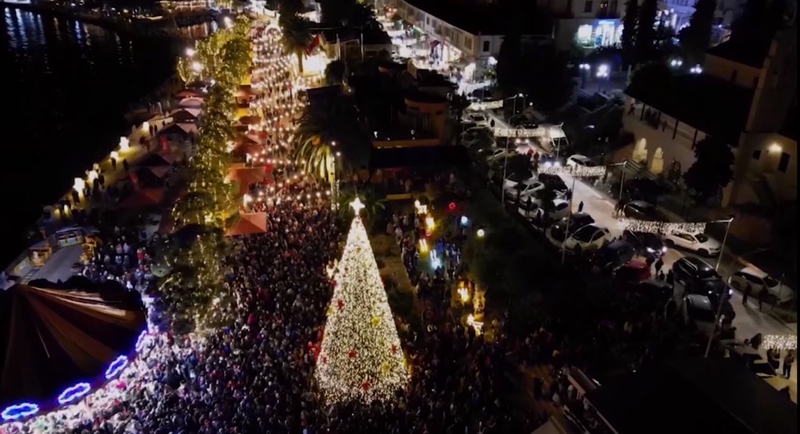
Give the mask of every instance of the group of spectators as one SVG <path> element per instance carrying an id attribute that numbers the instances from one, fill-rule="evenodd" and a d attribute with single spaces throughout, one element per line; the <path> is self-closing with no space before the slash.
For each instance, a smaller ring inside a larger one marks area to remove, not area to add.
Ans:
<path id="1" fill-rule="evenodd" d="M 397 400 L 367 404 L 356 402 L 330 406 L 321 401 L 314 382 L 315 356 L 322 337 L 333 284 L 324 270 L 340 255 L 344 235 L 329 206 L 283 203 L 267 210 L 267 233 L 238 239 L 233 253 L 224 258 L 226 285 L 241 296 L 241 307 L 234 323 L 201 339 L 159 334 L 150 355 L 137 359 L 137 371 L 106 387 L 112 391 L 103 407 L 95 397 L 80 411 L 52 413 L 22 426 L 5 426 L 0 432 L 99 434 L 124 433 L 188 434 L 267 433 L 283 434 L 362 433 L 508 433 L 512 423 L 525 423 L 524 419 L 513 419 L 501 395 L 507 342 L 501 337 L 492 343 L 461 324 L 449 313 L 425 316 L 424 331 L 418 332 L 407 322 L 395 316 L 413 376 L 410 385 L 397 392 Z M 138 253 L 120 239 L 103 252 L 101 263 L 114 264 Z"/>

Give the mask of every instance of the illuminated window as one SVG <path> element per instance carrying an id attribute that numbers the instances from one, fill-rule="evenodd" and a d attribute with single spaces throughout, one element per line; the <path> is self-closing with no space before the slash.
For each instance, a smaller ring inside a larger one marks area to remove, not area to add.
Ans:
<path id="1" fill-rule="evenodd" d="M 585 25 L 581 25 L 578 29 L 577 34 L 577 38 L 579 42 L 585 44 L 590 42 L 592 37 L 593 30 L 591 25 L 587 24 Z"/>

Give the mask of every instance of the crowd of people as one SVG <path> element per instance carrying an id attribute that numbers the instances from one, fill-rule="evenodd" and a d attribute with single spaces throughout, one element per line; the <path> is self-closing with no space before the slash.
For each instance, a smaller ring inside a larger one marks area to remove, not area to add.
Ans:
<path id="1" fill-rule="evenodd" d="M 340 255 L 345 233 L 328 205 L 306 205 L 286 202 L 267 210 L 267 233 L 249 236 L 236 241 L 236 249 L 224 259 L 226 285 L 241 296 L 242 306 L 234 323 L 202 339 L 159 334 L 152 340 L 153 351 L 137 360 L 134 372 L 122 376 L 119 383 L 110 384 L 105 407 L 99 404 L 101 398 L 93 397 L 94 406 L 71 412 L 53 412 L 30 424 L 5 426 L 1 432 L 100 434 L 110 433 L 200 433 L 204 434 L 243 433 L 478 433 L 507 432 L 511 423 L 526 423 L 513 420 L 500 391 L 505 367 L 506 340 L 489 342 L 449 314 L 426 317 L 425 329 L 418 334 L 404 319 L 396 318 L 412 373 L 412 384 L 397 393 L 397 399 L 368 405 L 358 402 L 329 406 L 321 401 L 314 382 L 315 355 L 321 341 L 333 285 L 325 270 Z M 109 243 L 109 262 L 114 264 L 135 253 L 122 242 L 119 256 L 116 243 Z"/>

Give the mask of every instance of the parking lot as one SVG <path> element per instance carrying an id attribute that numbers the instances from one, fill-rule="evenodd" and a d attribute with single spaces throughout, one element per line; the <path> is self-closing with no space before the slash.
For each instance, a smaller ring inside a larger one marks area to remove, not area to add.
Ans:
<path id="1" fill-rule="evenodd" d="M 616 212 L 616 200 L 606 191 L 596 188 L 593 178 L 574 179 L 568 174 L 562 172 L 559 176 L 565 185 L 572 190 L 572 213 L 581 211 L 591 216 L 598 228 L 605 230 L 605 234 L 598 232 L 599 239 L 593 241 L 587 236 L 588 243 L 568 240 L 569 246 L 581 245 L 592 249 L 600 247 L 617 238 L 623 238 L 623 228 L 620 224 L 621 215 Z M 732 325 L 735 329 L 736 340 L 741 341 L 751 338 L 759 333 L 766 335 L 796 335 L 796 324 L 787 324 L 770 314 L 772 300 L 766 300 L 760 310 L 755 290 L 751 294 L 747 304 L 743 304 L 743 293 L 733 289 L 728 296 L 730 305 L 735 313 Z M 746 261 L 727 250 L 721 248 L 721 240 L 711 240 L 701 247 L 694 247 L 699 250 L 710 249 L 710 255 L 701 255 L 688 249 L 670 244 L 661 258 L 663 262 L 662 270 L 666 275 L 681 258 L 697 258 L 705 262 L 712 269 L 716 268 L 721 281 L 727 283 L 730 276 L 748 265 Z M 506 166 L 506 180 L 502 182 L 506 188 L 505 201 L 509 210 L 516 209 L 521 213 L 525 212 L 526 203 L 536 201 L 539 188 L 535 174 L 528 180 L 508 179 L 509 172 Z M 506 157 L 530 152 L 524 146 L 531 146 L 534 151 L 547 155 L 549 150 L 526 143 L 519 147 L 511 141 L 508 154 L 505 153 L 505 143 L 498 139 L 498 148 L 484 153 L 489 155 L 494 154 L 495 161 L 500 161 Z M 789 386 L 792 398 L 796 402 L 797 369 L 795 365 L 788 380 L 778 376 L 770 379 L 770 384 L 778 388 Z M 494 124 L 495 128 L 509 128 L 508 124 L 492 112 L 486 112 L 484 125 Z M 544 227 L 536 229 L 548 236 L 541 239 L 549 240 L 552 248 L 561 253 L 558 242 L 549 237 L 548 224 L 533 219 L 533 228 L 537 223 Z M 675 282 L 675 297 L 682 302 L 686 286 L 683 282 Z M 520 189 L 525 194 L 518 199 L 523 209 L 518 209 L 516 193 L 516 182 L 522 182 Z M 497 169 L 492 177 L 499 190 L 499 181 L 504 179 L 501 170 Z M 553 214 L 554 220 L 570 213 L 567 209 Z M 555 160 L 564 164 L 568 156 L 565 151 Z M 643 252 L 637 252 L 635 260 L 644 261 Z M 568 196 L 559 193 L 558 199 L 569 200 Z M 766 359 L 766 348 L 761 348 L 760 354 Z M 652 277 L 656 277 L 655 269 L 648 267 Z M 572 260 L 573 254 L 568 250 L 567 260 Z M 668 216 L 669 221 L 679 221 L 673 216 Z M 569 233 L 573 236 L 575 228 L 570 228 Z M 681 239 L 670 237 L 680 244 Z M 717 250 L 722 250 L 721 254 L 713 255 Z M 536 205 L 542 205 L 540 199 Z"/>

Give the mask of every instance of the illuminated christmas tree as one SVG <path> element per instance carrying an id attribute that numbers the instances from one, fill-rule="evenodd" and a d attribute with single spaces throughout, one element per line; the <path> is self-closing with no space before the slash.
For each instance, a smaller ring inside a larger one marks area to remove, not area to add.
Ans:
<path id="1" fill-rule="evenodd" d="M 409 376 L 397 331 L 365 228 L 358 214 L 363 205 L 357 198 L 351 205 L 357 213 L 351 225 L 343 255 L 335 275 L 335 289 L 328 312 L 325 332 L 317 362 L 316 376 L 327 401 L 331 403 L 353 400 L 372 401 L 390 399 L 398 389 L 407 384 Z"/>

